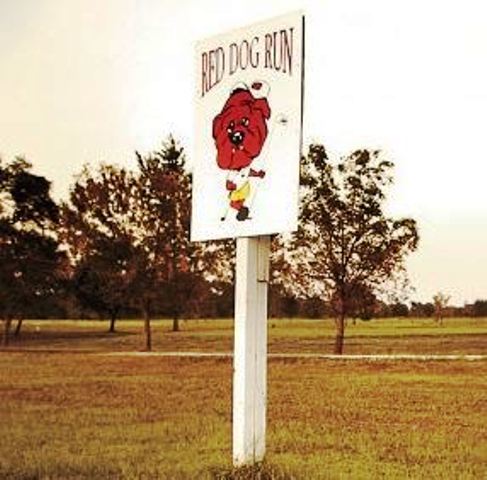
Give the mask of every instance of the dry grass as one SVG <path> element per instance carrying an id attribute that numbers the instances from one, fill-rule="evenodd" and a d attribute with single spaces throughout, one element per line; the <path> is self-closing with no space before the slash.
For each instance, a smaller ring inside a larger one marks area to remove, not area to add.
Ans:
<path id="1" fill-rule="evenodd" d="M 141 321 L 120 321 L 118 334 L 107 334 L 107 322 L 41 321 L 27 320 L 22 338 L 0 353 L 0 478 L 11 479 L 248 479 L 469 479 L 483 479 L 487 462 L 485 421 L 487 410 L 487 362 L 446 361 L 440 362 L 347 362 L 304 359 L 269 360 L 268 434 L 266 462 L 254 468 L 234 471 L 231 465 L 231 360 L 98 355 L 103 352 L 140 350 L 142 346 Z M 348 327 L 345 353 L 400 353 L 471 354 L 486 353 L 487 319 L 451 319 L 439 328 L 431 320 L 410 320 L 363 321 Z M 233 334 L 231 320 L 183 322 L 183 332 L 170 333 L 170 321 L 154 321 L 154 349 L 160 351 L 231 351 Z M 331 321 L 291 320 L 270 320 L 269 325 L 270 352 L 331 352 L 334 331 Z"/>
<path id="2" fill-rule="evenodd" d="M 252 470 L 234 472 L 231 467 L 231 360 L 146 357 L 113 357 L 82 353 L 26 353 L 2 352 L 0 356 L 0 479 L 64 479 L 133 478 L 204 479 L 208 478 L 387 479 L 478 479 L 483 477 L 487 460 L 485 427 L 487 374 L 487 362 L 358 362 L 350 363 L 310 360 L 271 360 L 269 364 L 268 450 L 265 464 Z"/>

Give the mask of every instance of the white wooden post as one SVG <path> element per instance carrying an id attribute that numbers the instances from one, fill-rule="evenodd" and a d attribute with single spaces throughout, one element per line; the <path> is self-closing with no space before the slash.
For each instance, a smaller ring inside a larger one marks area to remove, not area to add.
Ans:
<path id="1" fill-rule="evenodd" d="M 235 466 L 251 465 L 263 460 L 265 454 L 267 375 L 267 289 L 269 274 L 270 236 L 237 238 L 236 275 L 235 310 L 234 343 L 233 406 L 233 461 Z"/>

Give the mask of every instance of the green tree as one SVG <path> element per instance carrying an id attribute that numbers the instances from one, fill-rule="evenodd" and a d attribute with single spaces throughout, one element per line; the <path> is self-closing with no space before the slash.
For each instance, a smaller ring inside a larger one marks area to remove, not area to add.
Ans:
<path id="1" fill-rule="evenodd" d="M 336 326 L 335 353 L 342 354 L 346 320 L 357 308 L 356 301 L 364 291 L 377 297 L 401 282 L 405 277 L 404 259 L 408 253 L 416 249 L 418 241 L 416 222 L 410 218 L 395 219 L 387 216 L 384 209 L 387 188 L 393 181 L 392 172 L 393 164 L 378 151 L 357 150 L 334 164 L 330 160 L 323 145 L 311 145 L 307 154 L 302 161 L 302 188 L 300 228 L 293 238 L 287 280 L 291 284 L 300 288 L 302 294 L 315 296 L 318 292 L 328 300 L 334 313 Z"/>

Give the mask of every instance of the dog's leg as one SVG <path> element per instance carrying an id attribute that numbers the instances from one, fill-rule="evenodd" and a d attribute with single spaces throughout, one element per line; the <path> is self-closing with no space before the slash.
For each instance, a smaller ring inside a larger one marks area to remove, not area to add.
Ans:
<path id="1" fill-rule="evenodd" d="M 238 221 L 243 221 L 249 219 L 249 208 L 245 206 L 242 206 L 238 211 L 237 216 L 238 217 L 236 217 Z"/>

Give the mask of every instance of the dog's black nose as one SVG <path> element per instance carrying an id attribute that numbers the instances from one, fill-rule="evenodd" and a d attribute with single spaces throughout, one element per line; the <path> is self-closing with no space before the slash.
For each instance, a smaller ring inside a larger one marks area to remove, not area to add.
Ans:
<path id="1" fill-rule="evenodd" d="M 243 141 L 245 136 L 244 132 L 239 131 L 235 131 L 230 133 L 229 134 L 229 138 L 232 144 L 239 146 Z"/>

